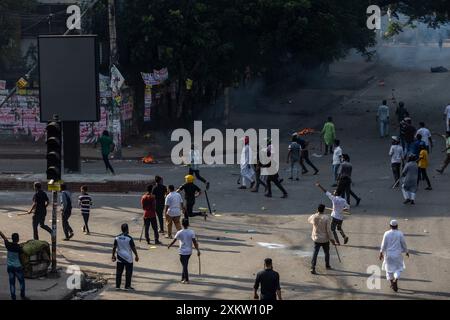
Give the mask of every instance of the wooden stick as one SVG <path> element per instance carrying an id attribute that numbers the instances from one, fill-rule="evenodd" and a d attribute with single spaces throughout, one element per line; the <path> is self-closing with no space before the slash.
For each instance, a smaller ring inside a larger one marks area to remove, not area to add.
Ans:
<path id="1" fill-rule="evenodd" d="M 343 213 L 350 215 L 351 215 L 351 212 L 347 210 L 343 210 Z M 333 209 L 328 207 L 324 208 L 329 211 L 333 211 Z"/>

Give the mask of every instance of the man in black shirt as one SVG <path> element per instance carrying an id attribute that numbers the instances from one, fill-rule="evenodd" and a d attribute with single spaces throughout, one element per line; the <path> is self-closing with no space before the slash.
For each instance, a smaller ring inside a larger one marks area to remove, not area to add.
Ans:
<path id="1" fill-rule="evenodd" d="M 300 145 L 301 149 L 300 160 L 300 164 L 302 168 L 302 174 L 306 174 L 308 171 L 304 163 L 305 162 L 312 168 L 315 170 L 314 175 L 317 175 L 319 171 L 315 165 L 310 161 L 309 156 L 309 149 L 308 151 L 309 142 L 301 138 L 297 135 L 297 143 Z"/>
<path id="2" fill-rule="evenodd" d="M 155 196 L 156 206 L 156 212 L 159 224 L 159 230 L 157 230 L 161 233 L 164 233 L 164 227 L 163 214 L 165 202 L 165 197 L 167 192 L 167 188 L 164 184 L 163 186 L 163 181 L 162 177 L 158 176 L 155 176 L 155 180 L 156 184 L 153 189 L 151 193 Z"/>
<path id="3" fill-rule="evenodd" d="M 255 281 L 254 290 L 254 299 L 259 299 L 262 301 L 276 301 L 278 296 L 278 300 L 282 300 L 280 284 L 280 280 L 278 272 L 273 270 L 272 259 L 266 258 L 264 261 L 265 270 L 258 273 Z M 261 284 L 261 293 L 259 297 L 257 292 Z"/>
<path id="4" fill-rule="evenodd" d="M 39 182 L 35 182 L 34 187 L 35 193 L 32 200 L 33 204 L 32 208 L 28 212 L 30 215 L 34 210 L 34 214 L 32 220 L 33 232 L 33 236 L 34 240 L 39 240 L 38 231 L 38 226 L 45 230 L 51 234 L 52 233 L 52 229 L 46 225 L 45 226 L 46 209 L 49 203 L 48 195 L 42 190 L 42 186 Z"/>
<path id="5" fill-rule="evenodd" d="M 184 191 L 186 203 L 186 206 L 185 219 L 189 219 L 189 217 L 200 216 L 198 215 L 203 215 L 202 213 L 198 212 L 193 212 L 193 208 L 195 204 L 195 201 L 196 197 L 200 196 L 202 192 L 201 191 L 201 190 L 198 186 L 193 183 L 194 179 L 194 175 L 186 175 L 185 178 L 186 183 L 179 187 L 177 191 L 178 192 Z"/>
<path id="6" fill-rule="evenodd" d="M 351 180 L 352 172 L 352 165 L 350 162 L 350 158 L 348 154 L 343 154 L 342 157 L 343 161 L 340 166 L 340 172 L 338 178 L 338 183 L 337 190 L 343 193 L 346 197 L 347 203 L 350 204 L 350 195 L 356 200 L 356 206 L 360 206 L 361 198 L 356 195 L 352 190 L 352 178 Z"/>

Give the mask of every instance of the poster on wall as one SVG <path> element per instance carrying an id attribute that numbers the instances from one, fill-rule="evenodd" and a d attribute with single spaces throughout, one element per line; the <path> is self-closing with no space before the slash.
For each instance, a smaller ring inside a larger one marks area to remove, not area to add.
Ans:
<path id="1" fill-rule="evenodd" d="M 37 96 L 33 96 L 36 92 L 36 90 L 22 90 L 23 95 L 14 95 L 0 110 L 0 131 L 6 134 L 31 136 L 35 142 L 44 139 L 45 139 L 45 131 L 46 123 L 40 123 L 39 116 L 39 102 Z M 5 100 L 0 95 L 0 101 Z"/>
<path id="2" fill-rule="evenodd" d="M 124 102 L 122 105 L 121 114 L 123 122 L 124 121 L 126 121 L 132 119 L 133 115 L 133 106 L 131 102 Z"/>
<path id="3" fill-rule="evenodd" d="M 150 122 L 151 120 L 151 114 L 152 96 L 152 90 L 151 86 L 146 85 L 145 89 L 144 106 L 144 122 Z"/>
<path id="4" fill-rule="evenodd" d="M 0 80 L 0 90 L 6 90 L 6 81 L 4 80 Z"/>

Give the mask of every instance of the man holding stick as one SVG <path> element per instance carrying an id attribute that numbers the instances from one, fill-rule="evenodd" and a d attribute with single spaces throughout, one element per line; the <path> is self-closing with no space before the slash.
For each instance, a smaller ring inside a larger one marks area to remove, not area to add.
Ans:
<path id="1" fill-rule="evenodd" d="M 193 244 L 197 252 L 198 257 L 200 257 L 200 252 L 197 240 L 194 231 L 190 229 L 188 229 L 189 225 L 189 220 L 184 218 L 182 222 L 183 230 L 178 231 L 173 240 L 168 246 L 168 250 L 174 245 L 177 240 L 180 242 L 179 253 L 180 257 L 180 261 L 182 265 L 182 276 L 181 283 L 185 284 L 189 284 L 189 279 L 188 266 L 189 260 L 192 254 L 192 246 Z"/>
<path id="2" fill-rule="evenodd" d="M 343 213 L 344 210 L 348 210 L 350 207 L 347 202 L 342 196 L 342 191 L 338 190 L 334 191 L 334 195 L 329 192 L 320 185 L 320 183 L 316 183 L 316 186 L 324 192 L 328 198 L 332 201 L 333 207 L 331 215 L 332 219 L 331 225 L 331 229 L 334 235 L 336 245 L 340 245 L 339 239 L 337 234 L 336 229 L 340 232 L 341 235 L 344 239 L 344 244 L 348 244 L 349 237 L 345 235 L 344 230 L 343 232 L 342 226 L 344 218 Z"/>
<path id="3" fill-rule="evenodd" d="M 34 210 L 34 214 L 32 218 L 33 234 L 33 240 L 39 240 L 38 230 L 38 226 L 39 226 L 46 231 L 51 235 L 52 234 L 52 230 L 49 226 L 45 225 L 45 219 L 47 212 L 47 207 L 49 203 L 49 199 L 46 193 L 42 190 L 42 186 L 40 182 L 35 182 L 34 187 L 35 193 L 33 197 L 33 204 L 31 209 L 26 213 L 31 214 Z"/>
<path id="4" fill-rule="evenodd" d="M 329 216 L 324 214 L 325 209 L 325 205 L 320 204 L 318 208 L 318 212 L 312 215 L 308 218 L 308 222 L 313 225 L 312 233 L 311 237 L 314 242 L 314 251 L 311 263 L 311 274 L 317 274 L 315 269 L 317 260 L 317 256 L 322 246 L 325 256 L 326 269 L 333 269 L 330 265 L 330 252 L 329 254 L 330 246 L 330 241 L 334 246 L 335 243 L 331 229 L 331 220 Z"/>

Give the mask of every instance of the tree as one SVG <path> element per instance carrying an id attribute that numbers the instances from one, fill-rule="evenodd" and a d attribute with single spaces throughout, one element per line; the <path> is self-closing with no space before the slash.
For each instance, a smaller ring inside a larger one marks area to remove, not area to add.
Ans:
<path id="1" fill-rule="evenodd" d="M 353 0 L 344 1 L 334 0 L 191 0 L 164 0 L 154 1 L 136 0 L 125 2 L 122 7 L 119 31 L 121 38 L 125 40 L 128 53 L 125 57 L 121 54 L 121 61 L 127 69 L 138 71 L 149 71 L 153 68 L 168 67 L 171 79 L 177 83 L 177 108 L 176 117 L 180 118 L 186 109 L 193 107 L 186 104 L 187 93 L 184 84 L 187 78 L 195 80 L 190 103 L 220 88 L 224 89 L 242 81 L 247 70 L 264 75 L 275 74 L 284 67 L 296 65 L 306 68 L 312 68 L 344 56 L 349 49 L 355 48 L 364 54 L 368 54 L 367 47 L 374 45 L 374 34 L 367 29 L 365 12 L 369 1 Z"/>
<path id="2" fill-rule="evenodd" d="M 20 22 L 21 18 L 32 10 L 36 4 L 35 0 L 2 0 L 0 3 L 0 72 L 4 72 L 20 60 L 20 45 L 19 41 L 20 39 Z"/>

